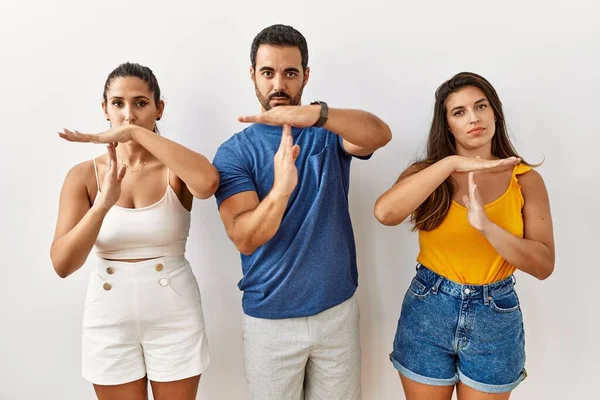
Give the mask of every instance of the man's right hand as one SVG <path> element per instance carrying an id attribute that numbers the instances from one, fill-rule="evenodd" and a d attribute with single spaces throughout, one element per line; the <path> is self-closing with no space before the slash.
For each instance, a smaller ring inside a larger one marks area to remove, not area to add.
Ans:
<path id="1" fill-rule="evenodd" d="M 291 133 L 291 125 L 283 125 L 282 137 L 279 148 L 274 158 L 274 181 L 272 193 L 284 197 L 289 197 L 297 185 L 298 179 L 298 173 L 295 163 L 300 151 L 300 147 L 293 144 L 293 139 Z"/>

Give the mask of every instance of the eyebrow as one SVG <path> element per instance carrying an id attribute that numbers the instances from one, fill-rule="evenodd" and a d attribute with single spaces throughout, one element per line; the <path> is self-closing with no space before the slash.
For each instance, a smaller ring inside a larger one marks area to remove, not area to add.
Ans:
<path id="1" fill-rule="evenodd" d="M 292 67 L 291 67 L 284 69 L 284 72 L 293 72 L 300 73 L 300 70 L 296 68 Z M 267 71 L 275 71 L 274 68 L 266 66 L 264 66 L 259 69 L 260 72 Z"/>
<path id="2" fill-rule="evenodd" d="M 145 96 L 136 96 L 132 98 L 135 99 L 144 99 L 149 100 L 149 98 Z M 113 96 L 109 99 L 112 100 L 116 99 L 120 100 L 124 100 L 124 98 L 119 96 Z"/>
<path id="3" fill-rule="evenodd" d="M 482 102 L 487 101 L 489 101 L 485 98 L 481 98 L 483 99 L 477 100 L 474 104 L 476 105 Z M 462 106 L 458 106 L 451 109 L 450 112 L 452 112 L 456 110 L 464 108 L 464 106 L 460 105 Z"/>

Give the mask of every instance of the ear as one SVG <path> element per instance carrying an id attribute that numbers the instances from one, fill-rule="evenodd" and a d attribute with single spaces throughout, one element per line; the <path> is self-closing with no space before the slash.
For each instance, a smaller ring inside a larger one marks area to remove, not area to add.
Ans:
<path id="1" fill-rule="evenodd" d="M 309 80 L 310 74 L 310 67 L 307 67 L 304 72 L 304 76 L 303 87 L 305 87 Z"/>
<path id="2" fill-rule="evenodd" d="M 249 74 L 250 72 L 250 77 L 253 82 L 255 82 L 255 71 L 253 67 L 251 66 L 250 65 Z"/>
<path id="3" fill-rule="evenodd" d="M 163 100 L 160 100 L 159 104 L 157 106 L 157 120 L 160 120 L 162 117 L 163 111 L 164 113 L 165 104 Z"/>
<path id="4" fill-rule="evenodd" d="M 105 118 L 109 121 L 110 120 L 108 114 L 107 110 L 107 106 L 105 102 L 106 101 L 102 101 L 101 105 L 104 113 Z"/>

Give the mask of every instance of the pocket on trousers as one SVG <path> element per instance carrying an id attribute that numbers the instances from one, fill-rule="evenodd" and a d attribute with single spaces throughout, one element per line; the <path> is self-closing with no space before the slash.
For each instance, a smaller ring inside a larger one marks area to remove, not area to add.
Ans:
<path id="1" fill-rule="evenodd" d="M 428 297 L 431 292 L 433 285 L 428 284 L 421 281 L 416 277 L 412 281 L 407 291 L 412 295 L 418 298 L 424 298 Z"/>
<path id="2" fill-rule="evenodd" d="M 198 284 L 195 276 L 190 266 L 187 264 L 169 273 L 168 274 L 168 285 L 172 293 L 183 299 L 199 304 L 201 304 L 201 297 Z"/>
<path id="3" fill-rule="evenodd" d="M 513 290 L 498 297 L 492 296 L 490 303 L 491 308 L 495 311 L 501 313 L 509 313 L 514 312 L 520 310 L 520 303 L 515 291 Z"/>
<path id="4" fill-rule="evenodd" d="M 106 291 L 104 286 L 107 282 L 94 270 L 91 275 L 89 280 L 88 285 L 86 296 L 84 303 L 86 305 L 90 305 L 98 302 L 104 295 Z"/>

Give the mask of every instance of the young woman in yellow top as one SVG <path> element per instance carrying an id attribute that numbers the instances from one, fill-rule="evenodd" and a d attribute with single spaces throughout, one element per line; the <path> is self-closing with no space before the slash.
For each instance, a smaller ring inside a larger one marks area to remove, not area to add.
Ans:
<path id="1" fill-rule="evenodd" d="M 390 359 L 399 373 L 407 400 L 450 400 L 455 387 L 459 400 L 508 399 L 512 390 L 526 377 L 523 322 L 518 298 L 515 292 L 513 272 L 517 269 L 543 280 L 554 270 L 554 239 L 548 196 L 542 177 L 519 157 L 508 137 L 501 103 L 495 90 L 487 80 L 477 74 L 462 72 L 446 81 L 437 89 L 434 115 L 428 141 L 426 158 L 413 164 L 403 172 L 397 182 L 376 201 L 375 216 L 383 225 L 398 225 L 409 216 L 419 234 L 420 249 L 416 274 L 405 296 Z"/>

